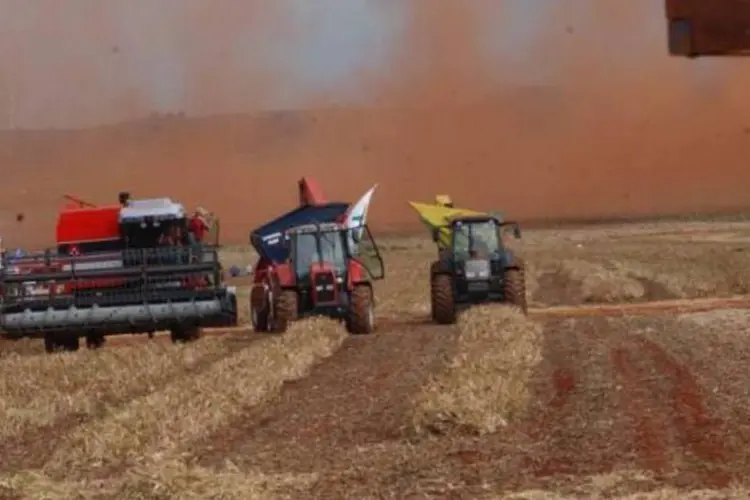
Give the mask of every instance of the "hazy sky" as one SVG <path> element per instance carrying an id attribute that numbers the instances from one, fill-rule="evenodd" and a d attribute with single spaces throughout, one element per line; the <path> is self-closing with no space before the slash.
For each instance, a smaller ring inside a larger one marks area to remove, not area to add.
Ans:
<path id="1" fill-rule="evenodd" d="M 434 45 L 426 44 L 423 52 L 414 47 L 413 22 L 420 8 L 439 9 L 457 0 L 178 0 L 0 0 L 0 127 L 77 127 L 132 118 L 154 112 L 183 112 L 190 114 L 241 112 L 259 108 L 312 107 L 334 101 L 368 104 L 373 74 L 393 82 L 409 72 L 408 66 L 393 64 L 408 45 L 410 58 L 436 58 Z M 647 61 L 667 57 L 661 0 L 459 0 L 472 22 L 471 35 L 488 74 L 498 85 L 567 84 L 582 71 L 591 71 L 591 79 L 606 78 L 621 69 L 623 75 Z M 709 64 L 695 64 L 687 72 L 709 86 L 716 73 Z"/>

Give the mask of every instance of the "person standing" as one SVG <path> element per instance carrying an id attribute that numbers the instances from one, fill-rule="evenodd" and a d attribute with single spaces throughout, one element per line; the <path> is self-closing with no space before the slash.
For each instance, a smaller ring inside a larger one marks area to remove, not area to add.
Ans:
<path id="1" fill-rule="evenodd" d="M 193 245 L 203 244 L 206 235 L 210 230 L 212 225 L 211 214 L 205 209 L 201 207 L 198 207 L 189 221 L 189 231 L 191 242 Z"/>

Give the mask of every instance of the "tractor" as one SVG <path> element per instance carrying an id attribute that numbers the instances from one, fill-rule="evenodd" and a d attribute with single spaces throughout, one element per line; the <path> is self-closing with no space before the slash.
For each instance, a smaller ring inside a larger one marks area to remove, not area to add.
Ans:
<path id="1" fill-rule="evenodd" d="M 503 245 L 503 228 L 512 227 L 515 238 L 521 238 L 520 226 L 515 222 L 504 222 L 492 214 L 475 215 L 458 215 L 451 218 L 446 226 L 436 226 L 433 230 L 433 239 L 438 246 L 438 258 L 430 266 L 432 320 L 440 324 L 455 324 L 459 309 L 476 304 L 490 302 L 504 302 L 519 308 L 526 315 L 527 310 L 524 263 Z"/>
<path id="2" fill-rule="evenodd" d="M 59 212 L 56 233 L 56 248 L 19 256 L 3 253 L 0 258 L 0 329 L 6 338 L 43 337 L 47 352 L 78 349 L 80 337 L 84 337 L 89 348 L 101 347 L 107 335 L 145 333 L 151 336 L 158 330 L 169 330 L 174 343 L 198 339 L 202 327 L 232 326 L 237 324 L 236 296 L 234 287 L 225 286 L 216 244 L 193 245 L 187 235 L 187 215 L 182 205 L 168 198 L 131 200 L 129 194 L 121 192 L 118 204 L 97 206 L 69 197 L 74 203 Z"/>
<path id="3" fill-rule="evenodd" d="M 367 226 L 351 230 L 338 222 L 297 226 L 287 230 L 284 237 L 290 249 L 289 261 L 276 265 L 270 281 L 271 285 L 261 301 L 257 302 L 252 312 L 253 323 L 256 330 L 283 333 L 292 321 L 309 316 L 320 315 L 343 320 L 348 332 L 356 334 L 368 334 L 374 331 L 374 297 L 373 282 L 384 277 L 384 268 L 382 259 Z M 361 246 L 366 240 L 372 252 L 366 260 L 361 251 L 354 253 L 354 240 Z M 361 231 L 361 238 L 352 233 Z"/>
<path id="4" fill-rule="evenodd" d="M 321 315 L 342 320 L 350 333 L 371 333 L 374 328 L 373 308 L 374 302 L 373 282 L 384 277 L 384 265 L 377 246 L 366 223 L 366 217 L 374 186 L 355 204 L 325 201 L 315 181 L 303 178 L 300 182 L 300 206 L 265 224 L 251 232 L 250 240 L 259 256 L 254 273 L 250 301 L 252 322 L 255 332 L 285 333 L 291 321 L 310 316 Z"/>

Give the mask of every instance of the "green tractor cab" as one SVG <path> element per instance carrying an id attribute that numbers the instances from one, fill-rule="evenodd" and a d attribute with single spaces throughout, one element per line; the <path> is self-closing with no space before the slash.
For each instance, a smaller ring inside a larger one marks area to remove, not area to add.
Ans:
<path id="1" fill-rule="evenodd" d="M 431 308 L 433 321 L 442 324 L 455 324 L 459 310 L 477 304 L 492 302 L 504 302 L 520 308 L 523 313 L 527 312 L 524 262 L 503 244 L 503 232 L 509 228 L 517 239 L 521 238 L 520 226 L 515 222 L 505 222 L 490 214 L 460 216 L 453 218 L 445 228 L 451 232 L 450 246 L 443 245 L 437 229 L 432 235 L 438 245 L 438 259 L 432 263 L 430 272 L 431 288 Z"/>

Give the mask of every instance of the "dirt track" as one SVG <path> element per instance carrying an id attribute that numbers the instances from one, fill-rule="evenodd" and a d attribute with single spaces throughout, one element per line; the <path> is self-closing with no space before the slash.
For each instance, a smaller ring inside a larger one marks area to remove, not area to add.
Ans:
<path id="1" fill-rule="evenodd" d="M 534 376 L 535 403 L 528 418 L 496 435 L 479 438 L 459 434 L 407 445 L 408 403 L 428 375 L 451 349 L 455 335 L 450 328 L 417 327 L 409 331 L 383 332 L 374 337 L 350 338 L 338 353 L 317 367 L 308 378 L 287 385 L 278 400 L 269 406 L 249 412 L 193 449 L 194 456 L 207 466 L 219 466 L 228 458 L 245 470 L 322 474 L 313 494 L 319 498 L 344 498 L 371 493 L 403 498 L 432 492 L 442 498 L 471 498 L 488 490 L 510 490 L 569 486 L 567 474 L 582 477 L 633 469 L 656 474 L 652 479 L 626 485 L 633 491 L 645 491 L 668 484 L 680 488 L 722 488 L 750 473 L 750 453 L 742 445 L 750 436 L 750 427 L 742 416 L 742 393 L 737 393 L 738 371 L 729 380 L 706 364 L 697 351 L 714 340 L 688 346 L 696 337 L 676 329 L 676 322 L 629 318 L 625 319 L 587 318 L 572 320 L 544 319 L 544 360 Z M 723 363 L 733 363 L 750 355 L 746 345 Z M 722 399 L 717 401 L 715 384 L 722 386 Z M 659 334 L 646 333 L 649 326 L 659 328 Z"/>
<path id="2" fill-rule="evenodd" d="M 8 383 L 2 389 L 13 406 L 31 405 L 52 416 L 18 414 L 13 408 L 0 408 L 8 418 L 0 444 L 0 473 L 17 478 L 36 468 L 63 491 L 109 491 L 103 498 L 122 498 L 125 491 L 152 492 L 167 486 L 176 494 L 191 488 L 180 477 L 202 478 L 213 492 L 235 480 L 234 498 L 245 498 L 247 488 L 260 488 L 260 497 L 275 497 L 265 484 L 275 481 L 272 491 L 293 498 L 484 498 L 533 489 L 585 497 L 592 492 L 607 496 L 673 489 L 725 488 L 748 477 L 750 466 L 747 374 L 750 349 L 746 336 L 750 298 L 721 283 L 743 283 L 745 256 L 736 240 L 749 229 L 736 226 L 732 238 L 700 243 L 695 238 L 714 234 L 673 234 L 675 240 L 662 243 L 662 234 L 640 234 L 631 227 L 529 232 L 525 250 L 530 264 L 531 320 L 540 326 L 533 343 L 539 354 L 523 384 L 530 396 L 508 424 L 482 437 L 449 411 L 476 405 L 471 398 L 453 400 L 447 384 L 436 394 L 453 404 L 442 417 L 458 424 L 415 428 L 423 391 L 461 357 L 480 364 L 455 379 L 457 386 L 500 387 L 504 368 L 485 373 L 480 367 L 501 358 L 472 359 L 485 350 L 509 354 L 509 367 L 525 356 L 522 345 L 510 345 L 491 318 L 479 317 L 474 324 L 485 340 L 472 336 L 463 323 L 447 328 L 429 324 L 429 302 L 426 272 L 435 250 L 416 240 L 386 240 L 389 277 L 378 286 L 378 329 L 372 336 L 346 336 L 337 324 L 300 323 L 301 330 L 280 337 L 255 334 L 245 328 L 226 333 L 210 331 L 197 343 L 177 348 L 140 337 L 115 338 L 101 351 L 54 356 L 9 356 L 4 360 L 40 386 L 34 397 Z M 621 295 L 640 279 L 668 285 L 675 299 L 646 302 L 650 294 Z M 312 356 L 307 346 L 312 338 L 331 347 L 320 357 Z M 22 491 L 28 496 L 50 487 L 33 477 Z M 189 420 L 165 418 L 190 407 Z M 502 398 L 485 408 L 500 416 Z M 667 245 L 671 253 L 657 262 L 660 245 Z M 237 249 L 226 254 L 239 262 L 245 258 Z M 163 460 L 156 451 L 166 446 L 171 452 Z M 576 269 L 583 269 L 592 281 L 582 280 Z M 467 350 L 467 342 L 481 342 L 478 349 Z M 176 474 L 172 460 L 187 468 Z M 582 296 L 611 303 L 586 303 Z M 323 342 L 330 335 L 342 345 Z M 143 352 L 144 362 L 129 359 Z M 555 268 L 560 258 L 569 264 Z"/>

